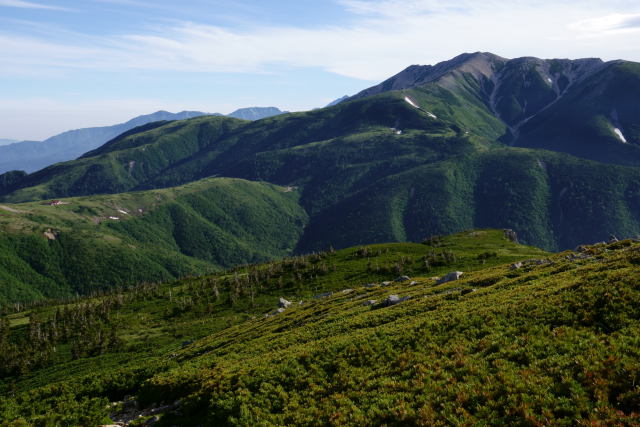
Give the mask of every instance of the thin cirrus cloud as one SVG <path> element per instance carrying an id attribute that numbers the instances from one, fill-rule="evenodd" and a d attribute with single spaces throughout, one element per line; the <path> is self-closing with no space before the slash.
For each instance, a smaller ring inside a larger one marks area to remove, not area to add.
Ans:
<path id="1" fill-rule="evenodd" d="M 0 6 L 17 8 L 30 9 L 58 10 L 59 11 L 68 11 L 69 9 L 61 7 L 32 2 L 28 1 L 18 0 L 0 0 Z"/>
<path id="2" fill-rule="evenodd" d="M 461 52 L 488 50 L 507 57 L 530 55 L 547 57 L 616 56 L 615 45 L 599 52 L 594 45 L 575 42 L 586 34 L 593 37 L 610 32 L 636 30 L 640 23 L 640 14 L 612 14 L 610 4 L 615 4 L 620 11 L 625 0 L 613 0 L 609 3 L 585 0 L 589 7 L 576 7 L 577 1 L 560 2 L 515 0 L 508 5 L 501 1 L 441 0 L 336 0 L 354 18 L 347 24 L 308 28 L 302 24 L 286 26 L 260 26 L 242 29 L 190 22 L 174 22 L 135 33 L 100 36 L 90 35 L 76 37 L 76 41 L 50 39 L 0 33 L 0 59 L 5 70 L 19 70 L 24 66 L 128 71 L 137 69 L 156 70 L 212 72 L 267 73 L 282 67 L 304 68 L 310 67 L 353 78 L 375 81 L 386 77 L 413 63 L 432 63 L 447 59 Z M 0 5 L 8 3 L 27 3 L 17 0 L 0 0 Z"/>
<path id="3" fill-rule="evenodd" d="M 341 0 L 340 4 L 355 17 L 350 24 L 309 29 L 300 26 L 258 27 L 242 31 L 217 26 L 192 23 L 181 23 L 150 34 L 132 34 L 118 38 L 119 51 L 130 56 L 127 63 L 140 68 L 167 67 L 172 69 L 235 72 L 268 72 L 272 64 L 296 67 L 317 67 L 333 73 L 365 80 L 378 80 L 396 72 L 403 67 L 415 63 L 435 63 L 466 51 L 487 50 L 506 56 L 538 55 L 547 57 L 560 56 L 606 56 L 611 51 L 593 51 L 593 46 L 574 45 L 575 31 L 567 26 L 572 22 L 584 20 L 598 12 L 597 6 L 593 10 L 576 8 L 574 4 L 563 4 L 515 0 L 516 8 L 504 6 L 504 2 L 492 0 L 481 2 L 466 0 L 439 1 L 435 0 L 383 0 L 377 1 Z M 632 24 L 630 20 L 623 20 L 617 24 Z M 558 43 L 558 38 L 564 38 L 564 43 Z"/>
<path id="4" fill-rule="evenodd" d="M 640 13 L 625 14 L 617 13 L 579 21 L 571 24 L 570 28 L 575 31 L 589 35 L 594 36 L 627 32 L 633 32 L 640 31 Z"/>

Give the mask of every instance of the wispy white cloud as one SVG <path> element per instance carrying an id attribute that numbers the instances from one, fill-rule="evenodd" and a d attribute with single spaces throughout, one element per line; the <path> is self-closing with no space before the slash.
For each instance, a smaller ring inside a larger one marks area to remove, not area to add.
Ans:
<path id="1" fill-rule="evenodd" d="M 478 7 L 482 2 L 474 2 L 470 0 L 452 0 L 448 1 L 436 0 L 380 0 L 376 1 L 366 0 L 339 0 L 339 3 L 343 5 L 349 12 L 361 15 L 370 16 L 399 17 L 414 16 L 418 14 L 429 14 L 456 11 L 460 12 L 464 11 L 468 12 Z"/>
<path id="2" fill-rule="evenodd" d="M 188 22 L 176 22 L 136 33 L 106 36 L 77 37 L 78 42 L 66 40 L 62 42 L 0 33 L 0 60 L 6 70 L 18 70 L 22 67 L 128 70 L 136 69 L 186 71 L 265 73 L 276 67 L 316 67 L 337 74 L 367 80 L 380 80 L 413 63 L 434 63 L 466 51 L 492 51 L 506 57 L 529 55 L 548 57 L 603 56 L 610 59 L 623 51 L 615 47 L 634 43 L 626 34 L 618 34 L 620 44 L 606 46 L 596 41 L 584 41 L 579 31 L 614 31 L 636 27 L 639 14 L 611 15 L 612 3 L 619 9 L 628 8 L 629 0 L 553 2 L 549 0 L 517 0 L 507 3 L 496 0 L 449 0 L 338 0 L 354 17 L 350 24 L 317 28 L 305 28 L 301 26 L 258 26 L 243 30 Z M 593 16 L 617 16 L 608 21 Z"/>
<path id="3" fill-rule="evenodd" d="M 44 9 L 49 10 L 68 11 L 69 9 L 62 7 L 49 5 L 27 1 L 19 0 L 0 0 L 0 7 L 4 6 L 5 7 L 23 8 L 30 9 Z"/>
<path id="4" fill-rule="evenodd" d="M 629 32 L 636 32 L 640 31 L 640 13 L 625 14 L 617 13 L 578 21 L 569 25 L 569 28 L 577 32 L 592 36 Z"/>

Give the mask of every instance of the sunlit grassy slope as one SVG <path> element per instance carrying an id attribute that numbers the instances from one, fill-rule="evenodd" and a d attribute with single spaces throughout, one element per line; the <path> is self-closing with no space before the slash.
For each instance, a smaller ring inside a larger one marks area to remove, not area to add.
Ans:
<path id="1" fill-rule="evenodd" d="M 159 190 L 62 199 L 63 204 L 52 206 L 36 202 L 20 204 L 0 205 L 0 302 L 27 301 L 44 297 L 62 297 L 115 286 L 162 280 L 214 271 L 223 267 L 266 260 L 292 253 L 307 219 L 306 213 L 299 206 L 297 193 L 277 186 L 234 179 L 210 178 L 181 186 Z"/>
<path id="2" fill-rule="evenodd" d="M 109 401 L 135 398 L 143 421 L 159 415 L 158 425 L 328 425 L 567 424 L 598 422 L 632 424 L 640 422 L 637 414 L 640 377 L 638 343 L 640 324 L 639 244 L 627 241 L 552 255 L 507 241 L 502 231 L 481 230 L 428 241 L 425 245 L 394 244 L 359 247 L 240 269 L 219 275 L 187 280 L 74 303 L 74 307 L 97 305 L 121 298 L 121 305 L 112 305 L 106 323 L 116 328 L 121 343 L 97 355 L 84 355 L 70 362 L 69 344 L 61 341 L 51 362 L 17 378 L 5 379 L 0 414 L 9 423 L 21 418 L 32 423 L 88 424 L 118 420 L 128 403 L 111 407 Z M 35 312 L 9 315 L 14 343 L 27 333 L 26 315 L 46 323 L 60 307 L 46 306 Z M 366 300 L 381 301 L 393 294 L 410 299 L 390 307 L 366 306 Z M 434 277 L 453 270 L 465 271 L 459 280 L 438 285 Z M 293 302 L 282 314 L 264 317 L 276 308 L 279 295 Z M 413 281 L 393 282 L 401 274 L 409 274 Z M 525 260 L 519 268 L 510 268 L 515 260 Z"/>

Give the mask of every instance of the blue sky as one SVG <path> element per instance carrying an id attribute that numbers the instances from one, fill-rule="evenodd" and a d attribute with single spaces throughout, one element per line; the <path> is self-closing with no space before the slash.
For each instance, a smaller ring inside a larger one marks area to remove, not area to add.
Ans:
<path id="1" fill-rule="evenodd" d="M 529 56 L 574 58 L 599 56 L 606 60 L 619 58 L 640 61 L 640 6 L 636 0 L 566 0 L 562 2 L 543 0 L 280 0 L 181 0 L 0 0 L 0 138 L 42 139 L 68 129 L 111 124 L 161 109 L 172 111 L 188 110 L 228 113 L 237 108 L 251 106 L 274 106 L 293 111 L 319 107 L 344 94 L 353 94 L 396 73 L 411 64 L 433 64 L 463 52 L 488 51 L 507 57 Z"/>

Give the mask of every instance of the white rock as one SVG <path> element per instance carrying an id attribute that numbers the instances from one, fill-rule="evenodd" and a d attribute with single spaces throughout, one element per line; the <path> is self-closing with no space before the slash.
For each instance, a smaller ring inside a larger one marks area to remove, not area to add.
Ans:
<path id="1" fill-rule="evenodd" d="M 437 282 L 439 284 L 448 283 L 446 282 L 454 281 L 458 280 L 464 273 L 459 271 L 453 271 L 455 272 L 451 272 L 440 278 Z"/>
<path id="2" fill-rule="evenodd" d="M 279 307 L 284 309 L 285 308 L 289 307 L 292 303 L 291 302 L 287 300 L 282 297 L 280 297 L 279 300 Z"/>

